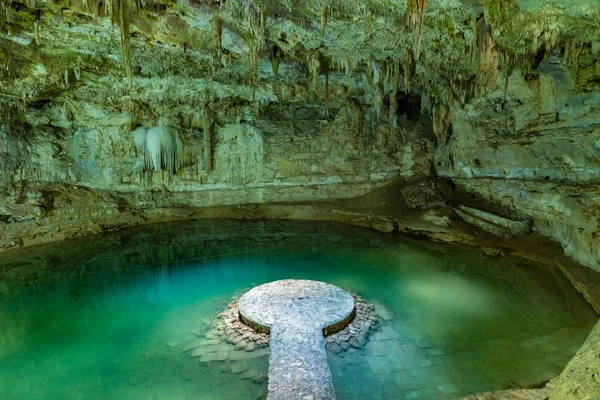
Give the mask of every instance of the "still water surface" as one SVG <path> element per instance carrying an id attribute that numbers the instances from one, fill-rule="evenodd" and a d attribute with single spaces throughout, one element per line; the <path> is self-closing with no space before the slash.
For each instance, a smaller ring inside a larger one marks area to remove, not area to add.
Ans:
<path id="1" fill-rule="evenodd" d="M 450 399 L 475 392 L 536 384 L 557 375 L 583 342 L 597 316 L 558 271 L 541 269 L 518 258 L 491 258 L 472 248 L 428 242 L 330 223 L 265 221 L 261 222 L 217 220 L 152 225 L 108 235 L 87 238 L 3 254 L 0 263 L 0 399 L 257 399 L 265 396 L 268 358 L 204 363 L 184 350 L 187 343 L 204 333 L 213 318 L 235 297 L 256 285 L 286 277 L 326 281 L 359 294 L 371 301 L 385 320 L 364 349 L 328 355 L 339 399 Z"/>

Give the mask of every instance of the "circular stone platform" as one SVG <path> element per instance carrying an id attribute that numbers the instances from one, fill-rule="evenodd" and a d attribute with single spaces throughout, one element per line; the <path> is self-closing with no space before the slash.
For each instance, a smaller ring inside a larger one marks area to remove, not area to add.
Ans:
<path id="1" fill-rule="evenodd" d="M 270 349 L 267 400 L 276 400 L 335 399 L 335 392 L 325 350 L 324 334 L 339 331 L 349 324 L 355 314 L 354 298 L 347 292 L 333 285 L 321 282 L 306 280 L 281 280 L 253 288 L 241 297 L 238 308 L 241 321 L 256 329 L 270 334 L 269 345 Z"/>
<path id="2" fill-rule="evenodd" d="M 324 334 L 334 333 L 344 328 L 353 318 L 355 314 L 355 306 L 353 297 L 347 292 L 336 286 L 322 282 L 307 280 L 280 280 L 255 287 L 241 297 L 238 308 L 241 321 L 258 331 L 268 333 L 275 322 L 294 325 L 304 323 L 323 330 Z"/>

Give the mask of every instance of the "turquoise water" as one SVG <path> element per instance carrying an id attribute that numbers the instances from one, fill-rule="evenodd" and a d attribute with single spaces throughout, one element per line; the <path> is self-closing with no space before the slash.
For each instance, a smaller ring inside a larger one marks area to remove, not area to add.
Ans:
<path id="1" fill-rule="evenodd" d="M 384 320 L 380 331 L 373 334 L 366 348 L 328 355 L 339 399 L 449 399 L 475 392 L 538 384 L 558 374 L 581 345 L 598 317 L 558 271 L 543 270 L 518 258 L 491 258 L 472 248 L 426 242 L 337 224 L 298 222 L 200 221 L 149 226 L 113 234 L 2 254 L 0 266 L 0 399 L 253 399 L 265 397 L 268 357 L 202 363 L 185 350 L 188 343 L 203 335 L 214 317 L 236 296 L 258 284 L 284 278 L 320 279 L 360 294 L 375 304 Z"/>

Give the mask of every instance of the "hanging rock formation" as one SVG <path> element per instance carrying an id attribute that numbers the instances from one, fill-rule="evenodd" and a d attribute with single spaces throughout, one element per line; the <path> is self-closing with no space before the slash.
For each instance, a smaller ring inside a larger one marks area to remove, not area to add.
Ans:
<path id="1" fill-rule="evenodd" d="M 411 0 L 394 2 L 351 0 L 297 2 L 293 0 L 196 1 L 182 0 L 41 2 L 20 0 L 2 2 L 0 17 L 0 193 L 8 211 L 26 204 L 32 209 L 20 217 L 3 210 L 0 224 L 47 215 L 37 198 L 51 192 L 84 188 L 120 199 L 118 208 L 192 206 L 351 197 L 362 194 L 394 178 L 435 177 L 447 179 L 462 193 L 532 221 L 532 230 L 561 242 L 567 254 L 586 265 L 600 271 L 600 141 L 600 57 L 600 17 L 598 0 L 537 2 L 532 0 Z M 1 248 L 20 244 L 7 236 Z"/>

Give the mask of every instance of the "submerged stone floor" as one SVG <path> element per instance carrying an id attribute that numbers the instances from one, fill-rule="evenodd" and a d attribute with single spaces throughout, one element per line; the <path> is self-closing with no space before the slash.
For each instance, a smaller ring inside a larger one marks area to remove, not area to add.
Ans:
<path id="1" fill-rule="evenodd" d="M 367 342 L 362 346 L 347 346 L 346 351 L 336 352 L 340 342 L 334 339 L 345 331 L 325 337 L 328 360 L 332 372 L 337 398 L 347 400 L 362 399 L 451 400 L 474 393 L 467 399 L 542 399 L 547 390 L 535 390 L 517 389 L 505 392 L 485 393 L 491 389 L 536 387 L 558 375 L 570 358 L 577 352 L 578 346 L 573 346 L 573 340 L 583 342 L 586 336 L 575 328 L 567 327 L 542 335 L 519 335 L 523 339 L 517 344 L 521 354 L 545 354 L 544 361 L 539 365 L 529 362 L 526 356 L 519 361 L 511 360 L 508 354 L 515 349 L 510 340 L 492 339 L 474 344 L 468 348 L 440 346 L 406 334 L 398 322 L 403 316 L 394 313 L 387 305 L 369 299 L 380 320 L 369 333 Z M 176 341 L 171 345 L 200 361 L 200 365 L 219 365 L 226 374 L 230 374 L 259 383 L 267 381 L 267 360 L 272 349 L 263 347 L 265 334 L 252 332 L 250 328 L 242 324 L 236 328 L 237 333 L 229 338 L 228 331 L 217 329 L 224 325 L 236 325 L 240 322 L 223 320 L 235 309 L 235 300 L 226 312 L 218 315 L 213 322 L 205 321 L 207 328 L 194 330 L 196 336 L 180 344 Z M 357 310 L 359 315 L 349 327 L 357 325 L 361 310 Z M 258 397 L 263 398 L 268 394 L 265 388 Z M 497 363 L 499 359 L 506 359 L 499 368 Z M 256 335 L 256 343 L 251 340 Z"/>
<path id="2" fill-rule="evenodd" d="M 268 331 L 270 335 L 270 345 L 268 399 L 272 400 L 295 399 L 336 399 L 325 347 L 324 332 L 338 331 L 346 326 L 354 316 L 354 300 L 350 294 L 335 286 L 321 282 L 305 280 L 281 280 L 256 287 L 242 296 L 239 303 L 239 312 L 242 320 L 259 331 Z"/>
<path id="3" fill-rule="evenodd" d="M 488 360 L 506 357 L 505 351 L 511 346 L 510 341 L 490 340 L 474 344 L 473 348 L 443 347 L 407 336 L 395 322 L 400 316 L 381 303 L 371 300 L 382 320 L 370 335 L 365 346 L 359 348 L 351 347 L 346 351 L 335 353 L 333 344 L 326 344 L 328 358 L 338 399 L 354 400 L 364 399 L 449 400 L 495 388 L 531 387 L 555 377 L 562 369 L 567 361 L 578 349 L 571 344 L 575 335 L 581 343 L 585 337 L 576 329 L 567 327 L 541 336 L 531 336 L 519 343 L 519 351 L 525 354 L 546 353 L 544 368 L 528 362 L 526 356 L 519 362 L 506 360 L 503 368 L 490 367 Z M 269 347 L 250 346 L 240 350 L 240 342 L 251 343 L 249 339 L 241 339 L 237 344 L 229 343 L 224 336 L 214 336 L 215 329 L 208 326 L 202 329 L 196 329 L 181 322 L 181 338 L 165 343 L 175 351 L 174 356 L 184 354 L 190 355 L 202 365 L 218 365 L 225 375 L 232 375 L 260 384 L 267 380 L 267 361 L 270 351 Z M 469 396 L 468 399 L 541 399 L 545 397 L 521 397 L 542 395 L 546 391 L 517 389 L 509 392 L 487 393 Z M 262 398 L 268 394 L 257 385 L 257 397 Z M 185 320 L 191 311 L 180 310 L 181 319 Z M 247 326 L 246 334 L 250 339 L 254 334 Z M 221 324 L 221 318 L 215 318 L 216 323 Z M 211 321 L 203 321 L 206 326 Z"/>
<path id="4" fill-rule="evenodd" d="M 384 320 L 375 333 L 369 336 L 367 345 L 337 355 L 326 341 L 335 335 L 325 337 L 336 391 L 339 399 L 451 399 L 474 393 L 468 399 L 521 399 L 525 393 L 545 400 L 548 390 L 512 390 L 505 392 L 491 392 L 503 388 L 530 387 L 555 376 L 561 371 L 583 342 L 585 335 L 573 327 L 566 326 L 540 329 L 545 333 L 539 335 L 516 332 L 517 342 L 493 340 L 474 341 L 472 346 L 457 348 L 438 343 L 427 343 L 405 330 L 405 322 L 411 311 L 390 303 L 378 304 L 371 294 L 364 292 Z M 201 314 L 193 307 L 185 312 L 173 312 L 174 320 L 168 324 L 168 331 L 161 331 L 160 347 L 170 354 L 172 360 L 190 365 L 194 368 L 221 371 L 218 382 L 227 384 L 227 379 L 244 382 L 249 388 L 249 396 L 263 398 L 267 393 L 268 337 L 261 334 L 251 345 L 249 328 L 231 342 L 225 340 L 224 335 L 216 335 L 213 324 L 222 322 L 212 317 L 245 291 L 238 288 L 238 292 L 213 300 L 215 308 L 210 314 L 192 321 L 188 318 Z M 600 304 L 592 293 L 600 293 L 593 284 L 599 282 L 598 274 L 579 267 L 581 274 L 567 264 L 561 268 L 592 304 Z M 146 382 L 160 381 L 162 373 L 149 380 L 136 370 L 130 384 L 145 387 Z M 515 343 L 525 359 L 517 363 L 504 361 L 507 352 L 514 351 Z M 397 350 L 388 355 L 379 353 L 378 349 L 391 347 Z M 583 374 L 590 364 L 588 359 L 583 359 L 580 368 Z M 404 380 L 405 371 L 422 379 Z M 181 377 L 192 381 L 199 378 L 191 372 Z M 533 362 L 529 355 L 544 355 L 544 359 Z M 298 237 L 290 237 L 286 241 L 298 243 Z M 549 260 L 555 262 L 557 257 L 547 254 Z M 501 360 L 501 367 L 490 359 Z M 582 400 L 574 395 L 568 399 Z M 571 383 L 582 381 L 570 378 Z M 373 246 L 384 246 L 373 241 Z M 545 324 L 543 319 L 534 323 Z M 401 345 L 399 351 L 394 343 Z M 311 246 L 303 241 L 302 246 Z M 331 242 L 340 241 L 332 237 Z M 258 285 L 249 281 L 247 285 Z M 156 350 L 151 348 L 147 355 Z M 565 400 L 564 396 L 555 399 Z M 569 366 L 565 371 L 574 369 Z"/>

